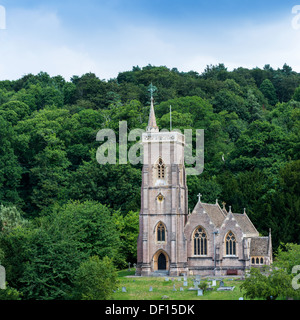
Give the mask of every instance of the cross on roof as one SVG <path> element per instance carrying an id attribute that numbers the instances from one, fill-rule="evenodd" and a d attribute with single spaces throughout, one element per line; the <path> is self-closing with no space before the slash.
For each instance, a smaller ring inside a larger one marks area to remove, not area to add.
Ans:
<path id="1" fill-rule="evenodd" d="M 197 201 L 201 202 L 201 200 L 202 194 L 200 192 L 197 196 L 199 200 Z"/>

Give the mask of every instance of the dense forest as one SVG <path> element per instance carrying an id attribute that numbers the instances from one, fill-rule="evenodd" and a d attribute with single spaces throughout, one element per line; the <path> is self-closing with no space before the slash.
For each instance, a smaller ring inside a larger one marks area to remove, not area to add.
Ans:
<path id="1" fill-rule="evenodd" d="M 155 95 L 155 108 L 158 126 L 162 128 L 169 128 L 169 106 L 172 105 L 172 121 L 174 129 L 205 129 L 205 165 L 202 175 L 187 177 L 189 193 L 189 206 L 192 210 L 201 191 L 203 201 L 213 203 L 217 200 L 232 206 L 233 212 L 242 213 L 244 208 L 261 235 L 267 235 L 271 227 L 274 251 L 282 243 L 300 243 L 300 75 L 286 64 L 277 70 L 268 65 L 263 68 L 246 69 L 241 67 L 229 72 L 223 64 L 214 66 L 210 65 L 200 74 L 194 71 L 184 72 L 162 66 L 133 67 L 132 71 L 122 72 L 115 79 L 103 80 L 92 73 L 72 77 L 69 82 L 60 75 L 52 77 L 43 71 L 36 75 L 28 74 L 15 81 L 0 81 L 0 263 L 6 267 L 8 285 L 18 291 L 24 299 L 65 299 L 73 296 L 76 285 L 76 272 L 92 257 L 109 258 L 117 268 L 136 261 L 136 245 L 140 204 L 141 165 L 100 165 L 96 159 L 96 152 L 100 144 L 96 139 L 97 131 L 108 127 L 118 133 L 119 121 L 127 121 L 129 130 L 137 128 L 146 129 L 150 103 L 148 87 L 152 82 L 157 88 Z"/>

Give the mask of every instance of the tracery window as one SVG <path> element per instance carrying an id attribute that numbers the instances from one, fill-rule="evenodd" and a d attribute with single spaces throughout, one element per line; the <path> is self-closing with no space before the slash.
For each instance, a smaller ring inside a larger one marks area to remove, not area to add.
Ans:
<path id="1" fill-rule="evenodd" d="M 226 255 L 236 255 L 236 239 L 234 234 L 230 231 L 229 231 L 226 236 L 225 240 L 226 244 Z"/>
<path id="2" fill-rule="evenodd" d="M 207 235 L 205 231 L 202 227 L 198 227 L 195 231 L 193 236 L 194 248 L 194 255 L 207 255 Z"/>
<path id="3" fill-rule="evenodd" d="M 157 241 L 160 242 L 165 242 L 166 236 L 166 229 L 165 225 L 161 222 L 160 222 L 157 227 Z"/>

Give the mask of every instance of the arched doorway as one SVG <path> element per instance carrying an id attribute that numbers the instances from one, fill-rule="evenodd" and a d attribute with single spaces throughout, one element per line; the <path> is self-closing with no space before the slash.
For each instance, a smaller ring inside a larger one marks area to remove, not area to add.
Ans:
<path id="1" fill-rule="evenodd" d="M 168 270 L 169 268 L 169 259 L 168 255 L 165 251 L 161 250 L 160 250 L 156 252 L 153 257 L 153 270 L 156 271 L 161 271 Z"/>
<path id="2" fill-rule="evenodd" d="M 165 254 L 161 252 L 159 256 L 158 257 L 158 270 L 166 270 L 166 258 Z"/>

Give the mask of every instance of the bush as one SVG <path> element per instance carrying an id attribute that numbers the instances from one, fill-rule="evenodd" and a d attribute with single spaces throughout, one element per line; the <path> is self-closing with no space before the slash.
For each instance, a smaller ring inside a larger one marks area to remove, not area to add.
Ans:
<path id="1" fill-rule="evenodd" d="M 21 295 L 16 289 L 7 287 L 6 289 L 2 290 L 0 288 L 0 300 L 21 300 Z"/>
<path id="2" fill-rule="evenodd" d="M 118 280 L 117 277 L 117 273 L 113 264 L 112 260 L 105 256 L 101 261 L 98 256 L 93 256 L 86 261 L 81 264 L 77 272 L 75 279 L 75 289 L 74 298 L 82 300 L 108 300 L 112 298 L 113 290 L 117 289 Z"/>

